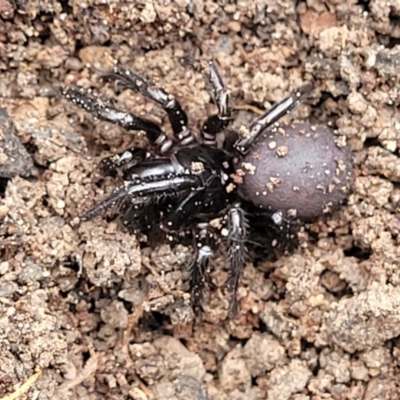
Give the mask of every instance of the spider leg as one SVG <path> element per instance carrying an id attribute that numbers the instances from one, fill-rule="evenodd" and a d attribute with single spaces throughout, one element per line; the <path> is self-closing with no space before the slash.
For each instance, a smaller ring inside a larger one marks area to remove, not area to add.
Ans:
<path id="1" fill-rule="evenodd" d="M 189 195 L 182 199 L 174 209 L 168 216 L 165 228 L 168 230 L 179 230 L 182 226 L 190 224 L 195 220 L 211 219 L 213 215 L 217 217 L 220 210 L 226 203 L 226 197 L 223 191 L 221 195 L 221 193 L 218 180 L 214 178 L 193 190 Z"/>
<path id="2" fill-rule="evenodd" d="M 229 96 L 227 88 L 225 86 L 217 67 L 213 61 L 210 61 L 208 65 L 209 69 L 209 73 L 204 73 L 206 80 L 210 84 L 213 97 L 218 109 L 218 113 L 210 116 L 205 121 L 201 130 L 201 135 L 204 144 L 215 147 L 217 143 L 216 139 L 216 135 L 227 127 L 231 118 L 231 110 L 229 106 Z M 190 65 L 194 66 L 193 61 Z"/>
<path id="3" fill-rule="evenodd" d="M 214 62 L 210 61 L 209 64 L 209 72 L 204 75 L 211 86 L 213 98 L 218 109 L 218 113 L 207 118 L 201 130 L 201 134 L 204 144 L 212 146 L 216 146 L 216 135 L 227 127 L 231 119 L 231 110 L 229 104 L 229 96 L 228 91 L 224 84 L 221 76 Z"/>
<path id="4" fill-rule="evenodd" d="M 197 199 L 201 200 L 203 192 L 201 187 L 194 191 L 193 191 L 180 202 L 176 208 L 167 216 L 165 224 L 162 224 L 162 228 L 169 231 L 176 231 L 180 229 L 183 225 L 188 225 L 191 221 L 192 217 L 195 215 L 198 208 L 197 203 Z"/>
<path id="5" fill-rule="evenodd" d="M 219 189 L 220 182 L 219 179 L 212 178 L 212 180 L 205 183 L 203 187 L 199 187 L 181 200 L 179 204 L 168 215 L 164 224 L 166 225 L 161 227 L 166 230 L 178 230 L 185 226 L 199 221 L 209 220 L 220 215 L 220 210 L 226 203 L 227 198 L 225 193 Z M 213 256 L 215 248 L 218 242 L 216 238 L 214 230 L 208 222 L 201 222 L 196 224 L 195 232 L 196 248 L 196 256 L 190 267 L 191 276 L 190 280 L 190 284 L 192 296 L 192 301 L 194 308 L 199 308 L 202 301 L 204 288 L 206 283 L 210 284 L 208 276 L 211 266 L 211 259 Z"/>
<path id="6" fill-rule="evenodd" d="M 97 98 L 89 92 L 76 87 L 66 87 L 62 92 L 65 98 L 90 113 L 95 117 L 118 125 L 128 130 L 140 131 L 141 130 L 145 132 L 147 137 L 150 142 L 158 147 L 160 154 L 166 154 L 172 145 L 172 141 L 166 136 L 157 124 L 128 112 L 119 110 L 106 101 Z"/>
<path id="7" fill-rule="evenodd" d="M 211 87 L 211 92 L 215 103 L 218 109 L 218 113 L 213 115 L 209 116 L 203 125 L 201 131 L 202 140 L 204 144 L 215 147 L 216 145 L 216 135 L 227 127 L 231 119 L 231 109 L 229 105 L 229 93 L 223 82 L 222 78 L 215 63 L 211 60 L 208 64 L 208 71 L 207 73 L 200 62 L 189 57 L 185 57 L 181 60 L 184 65 L 188 65 L 194 69 L 202 72 L 207 82 Z"/>
<path id="8" fill-rule="evenodd" d="M 178 193 L 187 192 L 197 187 L 201 184 L 197 176 L 189 175 L 166 175 L 156 179 L 142 179 L 138 178 L 127 182 L 123 185 L 115 190 L 112 194 L 104 199 L 84 213 L 82 220 L 88 220 L 92 219 L 106 211 L 120 207 L 124 207 L 128 204 L 134 207 L 139 207 L 151 203 L 165 195 L 175 195 Z"/>
<path id="9" fill-rule="evenodd" d="M 209 275 L 211 271 L 212 265 L 211 261 L 214 253 L 217 242 L 215 236 L 214 230 L 209 223 L 198 223 L 195 229 L 196 255 L 190 266 L 190 285 L 192 304 L 195 309 L 197 309 L 201 307 L 204 294 L 204 289 L 206 284 L 210 285 L 210 279 Z"/>
<path id="10" fill-rule="evenodd" d="M 294 93 L 275 105 L 250 125 L 248 135 L 235 143 L 234 147 L 240 154 L 245 155 L 262 132 L 271 126 L 300 103 L 302 98 L 312 90 L 312 84 L 308 83 L 301 87 Z"/>
<path id="11" fill-rule="evenodd" d="M 145 160 L 147 155 L 147 150 L 140 148 L 131 148 L 126 150 L 121 153 L 112 155 L 101 160 L 99 164 L 99 168 L 103 174 L 108 175 L 113 173 L 119 169 L 122 169 L 124 172 L 124 176 L 129 174 L 130 169 L 136 166 Z"/>
<path id="12" fill-rule="evenodd" d="M 119 66 L 116 66 L 113 70 L 102 74 L 102 77 L 116 80 L 124 86 L 139 93 L 161 105 L 166 112 L 168 116 L 174 135 L 181 145 L 185 146 L 193 142 L 194 138 L 188 128 L 188 119 L 187 115 L 176 98 L 161 88 L 151 87 L 151 82 L 142 77 L 134 72 Z"/>
<path id="13" fill-rule="evenodd" d="M 299 245 L 298 233 L 302 225 L 297 219 L 287 217 L 281 212 L 276 212 L 272 214 L 266 213 L 265 211 L 254 206 L 251 206 L 251 208 L 247 210 L 249 217 L 249 224 L 252 228 L 252 241 L 259 244 L 263 248 L 271 254 L 271 249 L 278 249 L 280 252 L 289 253 L 293 252 Z"/>
<path id="14" fill-rule="evenodd" d="M 244 267 L 247 254 L 247 250 L 245 244 L 248 234 L 249 227 L 247 219 L 244 212 L 239 203 L 235 203 L 228 211 L 227 216 L 228 229 L 227 238 L 227 244 L 228 256 L 230 264 L 230 268 L 228 280 L 228 289 L 231 295 L 229 310 L 229 314 L 234 316 L 238 314 L 237 293 L 239 279 Z"/>
<path id="15" fill-rule="evenodd" d="M 142 233 L 148 233 L 157 227 L 160 217 L 160 211 L 159 207 L 155 204 L 149 203 L 143 203 L 142 205 L 132 204 L 127 204 L 122 208 L 115 213 L 111 218 L 122 216 L 122 221 L 123 225 L 127 228 L 130 233 L 136 235 Z"/>

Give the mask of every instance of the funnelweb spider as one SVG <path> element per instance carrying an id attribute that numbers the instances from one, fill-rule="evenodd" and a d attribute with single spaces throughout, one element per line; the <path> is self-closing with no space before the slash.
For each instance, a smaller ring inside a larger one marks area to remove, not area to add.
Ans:
<path id="1" fill-rule="evenodd" d="M 109 102 L 98 99 L 89 92 L 71 86 L 62 91 L 65 97 L 97 118 L 114 123 L 128 130 L 144 131 L 153 148 L 152 153 L 142 148 L 133 148 L 102 160 L 100 167 L 105 174 L 119 169 L 123 171 L 124 184 L 85 213 L 82 219 L 91 219 L 105 212 L 117 213 L 130 231 L 143 230 L 147 225 L 156 223 L 163 229 L 169 231 L 192 230 L 196 243 L 196 255 L 190 267 L 191 274 L 190 283 L 193 304 L 197 307 L 201 304 L 204 287 L 208 283 L 212 260 L 221 232 L 226 245 L 229 265 L 229 275 L 227 286 L 231 296 L 229 310 L 232 315 L 237 312 L 236 294 L 240 276 L 245 264 L 249 234 L 256 224 L 263 225 L 264 229 L 288 231 L 291 221 L 311 219 L 335 208 L 346 198 L 351 186 L 353 171 L 349 154 L 328 127 L 303 124 L 279 126 L 278 120 L 296 106 L 302 97 L 312 89 L 308 83 L 271 108 L 248 127 L 243 127 L 240 133 L 227 129 L 232 118 L 228 94 L 214 61 L 202 70 L 211 88 L 213 97 L 218 110 L 217 114 L 207 117 L 198 136 L 194 135 L 188 126 L 188 117 L 176 98 L 161 88 L 155 87 L 147 80 L 128 69 L 118 66 L 102 76 L 107 79 L 116 81 L 128 89 L 139 92 L 162 106 L 168 115 L 174 138 L 169 138 L 157 124 L 127 111 L 119 110 Z M 221 132 L 224 136 L 223 144 L 218 147 L 216 138 Z"/>

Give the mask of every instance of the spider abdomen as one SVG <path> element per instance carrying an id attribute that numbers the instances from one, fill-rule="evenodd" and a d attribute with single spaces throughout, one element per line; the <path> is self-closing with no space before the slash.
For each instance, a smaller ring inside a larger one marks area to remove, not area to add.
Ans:
<path id="1" fill-rule="evenodd" d="M 283 212 L 288 217 L 293 217 L 305 220 L 312 219 L 337 207 L 348 195 L 353 179 L 353 169 L 350 155 L 345 146 L 340 143 L 340 137 L 334 135 L 330 128 L 323 126 L 313 126 L 309 124 L 298 124 L 266 130 L 245 157 L 241 158 L 236 168 L 236 177 L 239 181 L 238 190 L 241 197 L 259 207 L 271 212 Z"/>

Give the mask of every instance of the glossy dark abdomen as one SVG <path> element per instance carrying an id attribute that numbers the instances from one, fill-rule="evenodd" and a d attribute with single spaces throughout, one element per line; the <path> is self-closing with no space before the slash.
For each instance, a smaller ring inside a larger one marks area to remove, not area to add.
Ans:
<path id="1" fill-rule="evenodd" d="M 244 179 L 238 189 L 241 197 L 259 207 L 272 212 L 281 211 L 292 217 L 296 217 L 305 220 L 314 218 L 337 207 L 348 195 L 353 181 L 353 172 L 351 159 L 347 148 L 340 145 L 341 138 L 335 135 L 329 128 L 322 126 L 314 126 L 307 124 L 298 124 L 267 131 L 263 134 L 254 147 L 236 166 L 236 174 L 239 180 Z"/>

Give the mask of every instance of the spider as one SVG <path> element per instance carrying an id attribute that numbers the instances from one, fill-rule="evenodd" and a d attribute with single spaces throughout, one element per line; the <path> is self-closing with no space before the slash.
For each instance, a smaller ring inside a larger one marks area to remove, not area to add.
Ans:
<path id="1" fill-rule="evenodd" d="M 353 172 L 349 153 L 328 127 L 305 124 L 280 126 L 278 120 L 296 106 L 302 98 L 312 90 L 312 84 L 306 84 L 267 111 L 248 126 L 237 132 L 228 128 L 232 118 L 228 91 L 214 62 L 210 61 L 207 66 L 200 67 L 192 60 L 189 64 L 202 72 L 210 88 L 218 112 L 208 117 L 197 135 L 188 127 L 188 117 L 177 99 L 160 87 L 155 87 L 149 80 L 122 66 L 117 66 L 101 76 L 106 79 L 116 81 L 125 88 L 138 92 L 162 106 L 168 116 L 174 137 L 170 139 L 156 123 L 127 111 L 119 110 L 110 102 L 99 99 L 90 92 L 72 86 L 63 89 L 63 95 L 74 104 L 86 110 L 95 117 L 119 125 L 127 130 L 144 131 L 152 147 L 151 153 L 143 148 L 132 148 L 101 160 L 100 169 L 106 174 L 122 171 L 124 184 L 91 208 L 81 217 L 84 221 L 106 213 L 120 216 L 125 226 L 133 233 L 157 223 L 162 230 L 170 232 L 191 231 L 195 242 L 196 254 L 190 266 L 190 279 L 191 297 L 194 307 L 202 307 L 204 288 L 211 283 L 209 277 L 216 248 L 222 236 L 226 245 L 229 268 L 227 287 L 230 294 L 229 313 L 234 316 L 238 312 L 237 295 L 238 283 L 248 255 L 247 245 L 251 231 L 258 225 L 267 230 L 289 232 L 292 221 L 313 219 L 336 208 L 346 197 L 351 187 Z M 219 134 L 223 135 L 224 141 L 216 141 Z M 277 236 L 271 245 L 277 244 Z M 288 239 L 293 237 L 286 233 Z"/>

